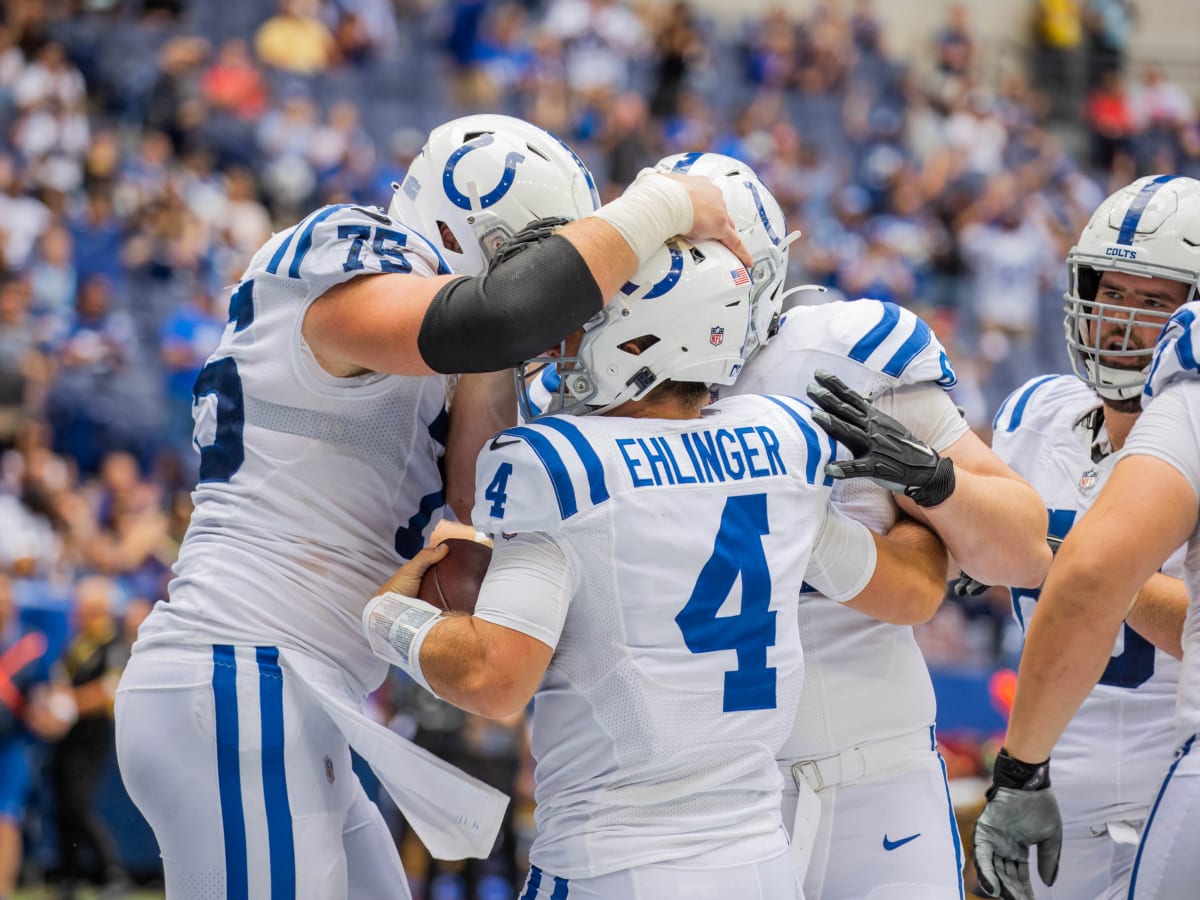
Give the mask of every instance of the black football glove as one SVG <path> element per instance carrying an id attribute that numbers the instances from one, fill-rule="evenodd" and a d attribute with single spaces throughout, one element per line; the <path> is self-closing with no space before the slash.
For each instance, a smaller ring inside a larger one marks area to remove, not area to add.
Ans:
<path id="1" fill-rule="evenodd" d="M 1029 874 L 1029 849 L 1036 846 L 1038 874 L 1048 887 L 1056 881 L 1062 844 L 1062 820 L 1055 797 L 1050 787 L 1049 761 L 1039 764 L 1028 764 L 1012 758 L 1002 749 L 994 765 L 992 784 L 986 793 L 987 801 L 976 822 L 974 833 L 974 862 L 981 889 L 987 896 L 1015 900 L 1035 900 Z"/>
<path id="2" fill-rule="evenodd" d="M 988 590 L 992 586 L 979 581 L 962 571 L 953 588 L 953 593 L 957 596 L 978 596 Z M 1047 542 L 1051 549 L 1053 554 L 1056 554 L 1063 540 L 1053 535 L 1047 535 Z"/>
<path id="3" fill-rule="evenodd" d="M 531 221 L 519 232 L 498 245 L 489 264 L 489 271 L 520 253 L 529 247 L 537 244 L 551 236 L 568 223 L 567 219 L 559 217 L 550 217 Z"/>
<path id="4" fill-rule="evenodd" d="M 817 385 L 808 385 L 807 394 L 820 407 L 812 416 L 828 434 L 851 450 L 854 459 L 833 461 L 826 466 L 826 474 L 836 479 L 866 477 L 894 492 L 905 494 L 922 507 L 934 507 L 946 500 L 955 488 L 955 475 L 952 461 L 942 457 L 897 420 L 875 408 L 867 399 L 843 383 L 836 375 L 824 370 L 816 370 Z"/>

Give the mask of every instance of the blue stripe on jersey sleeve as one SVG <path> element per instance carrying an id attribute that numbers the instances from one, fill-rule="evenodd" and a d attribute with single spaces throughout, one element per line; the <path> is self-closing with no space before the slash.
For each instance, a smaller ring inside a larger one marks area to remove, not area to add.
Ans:
<path id="1" fill-rule="evenodd" d="M 848 355 L 852 360 L 862 363 L 872 354 L 891 333 L 895 329 L 900 317 L 899 307 L 892 303 L 882 302 L 883 312 L 881 320 L 862 338 L 851 349 Z"/>
<path id="2" fill-rule="evenodd" d="M 1026 388 L 1017 400 L 1013 408 L 1011 417 L 1004 431 L 1011 433 L 1016 430 L 1020 425 L 1026 408 L 1033 394 L 1043 385 L 1060 377 L 1059 375 L 1049 375 L 1038 379 Z"/>
<path id="3" fill-rule="evenodd" d="M 565 520 L 576 513 L 578 509 L 574 488 L 569 474 L 561 456 L 546 436 L 530 427 L 518 427 L 506 430 L 504 434 L 525 440 L 546 469 L 554 488 L 561 518 Z"/>
<path id="4" fill-rule="evenodd" d="M 811 484 L 815 484 L 818 468 L 822 461 L 822 453 L 819 440 L 815 430 L 804 418 L 780 398 L 773 396 L 766 396 L 765 399 L 769 400 L 784 410 L 795 422 L 805 439 L 808 450 L 808 455 L 806 463 L 806 480 Z"/>
<path id="5" fill-rule="evenodd" d="M 932 332 L 928 325 L 922 320 L 917 317 L 913 331 L 883 367 L 882 372 L 893 377 L 898 377 L 917 355 L 929 345 L 932 339 Z"/>
<path id="6" fill-rule="evenodd" d="M 1116 244 L 1132 245 L 1141 217 L 1152 198 L 1164 184 L 1178 177 L 1174 175 L 1161 175 L 1144 186 L 1135 197 L 1127 210 L 1118 234 Z"/>
<path id="7" fill-rule="evenodd" d="M 299 224 L 288 231 L 286 236 L 279 246 L 266 267 L 266 271 L 270 274 L 278 274 L 278 269 L 290 246 L 291 242 L 299 227 Z"/>
<path id="8" fill-rule="evenodd" d="M 605 480 L 603 466 L 599 456 L 591 446 L 578 427 L 565 419 L 557 417 L 548 417 L 538 421 L 539 425 L 550 428 L 567 438 L 573 448 L 578 454 L 584 466 L 588 478 L 590 499 L 593 504 L 598 504 L 610 499 Z"/>
<path id="9" fill-rule="evenodd" d="M 1145 397 L 1154 397 L 1154 385 L 1159 367 L 1167 354 L 1170 338 L 1177 330 L 1181 333 L 1176 340 L 1173 349 L 1179 365 L 1186 371 L 1196 371 L 1200 369 L 1197 364 L 1192 339 L 1191 330 L 1196 318 L 1194 311 L 1186 306 L 1181 308 L 1172 315 L 1159 338 L 1144 388 Z"/>
<path id="10" fill-rule="evenodd" d="M 289 269 L 289 276 L 293 278 L 299 278 L 301 265 L 304 258 L 311 248 L 312 244 L 312 236 L 316 226 L 336 213 L 345 209 L 351 208 L 354 204 L 341 204 L 327 207 L 317 213 L 309 219 L 296 245 L 296 250 Z"/>

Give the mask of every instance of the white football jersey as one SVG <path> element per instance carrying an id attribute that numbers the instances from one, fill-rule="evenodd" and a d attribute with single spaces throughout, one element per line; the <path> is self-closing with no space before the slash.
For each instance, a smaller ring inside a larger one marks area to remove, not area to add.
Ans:
<path id="1" fill-rule="evenodd" d="M 782 784 L 774 757 L 791 729 L 803 674 L 795 601 L 808 568 L 814 538 L 828 514 L 829 485 L 823 471 L 834 446 L 811 420 L 808 407 L 790 397 L 721 400 L 692 420 L 548 417 L 501 433 L 479 457 L 474 523 L 499 543 L 521 532 L 545 533 L 563 549 L 572 577 L 569 607 L 548 671 L 534 698 L 532 728 L 538 831 L 530 856 L 535 865 L 564 878 L 593 877 L 641 865 L 693 857 L 727 847 L 743 860 L 760 859 L 785 847 L 779 808 Z"/>
<path id="2" fill-rule="evenodd" d="M 361 609 L 377 587 L 423 546 L 444 505 L 439 463 L 446 439 L 445 377 L 399 377 L 375 373 L 338 379 L 322 370 L 300 334 L 308 306 L 331 288 L 354 277 L 384 272 L 449 273 L 435 249 L 423 238 L 374 209 L 342 205 L 321 208 L 294 227 L 273 236 L 255 256 L 232 294 L 229 319 L 221 343 L 197 378 L 194 400 L 194 442 L 200 453 L 199 483 L 193 495 L 195 507 L 169 589 L 170 602 L 158 604 L 139 633 L 142 640 L 282 646 L 324 657 L 347 670 L 362 691 L 372 690 L 383 679 L 387 664 L 372 655 L 360 630 Z"/>
<path id="3" fill-rule="evenodd" d="M 1174 748 L 1174 711 L 1180 664 L 1128 627 L 1124 625 L 1099 683 L 1082 705 L 1053 750 L 1054 782 L 1065 821 L 1090 824 L 1144 818 Z M 1050 534 L 1062 538 L 1095 501 L 1116 462 L 1117 454 L 1107 454 L 1107 434 L 1094 423 L 1102 404 L 1099 397 L 1074 375 L 1053 375 L 1032 379 L 1006 398 L 994 421 L 993 450 L 1032 485 L 1048 505 Z M 1040 589 L 1015 588 L 1011 590 L 1015 617 L 1024 631 L 1034 613 Z M 1182 575 L 1182 548 L 1162 570 L 1178 578 Z"/>
<path id="4" fill-rule="evenodd" d="M 805 654 L 806 677 L 794 730 L 779 758 L 790 761 L 825 757 L 865 742 L 901 735 L 935 724 L 936 702 L 928 670 L 910 626 L 886 624 L 807 589 L 799 603 L 799 621 Z M 921 319 L 895 304 L 867 299 L 793 308 L 781 320 L 779 332 L 751 361 L 734 386 L 721 391 L 741 394 L 786 393 L 802 397 L 817 368 L 830 370 L 859 392 L 878 397 L 902 385 L 935 383 L 948 390 L 957 382 L 944 348 Z M 896 520 L 896 508 L 890 492 L 864 478 L 837 483 L 832 499 L 841 512 L 884 534 Z M 934 449 L 942 450 L 968 430 L 964 421 L 959 432 L 938 442 Z M 904 422 L 923 438 L 922 422 Z M 839 456 L 849 457 L 845 448 L 839 448 Z"/>
<path id="5" fill-rule="evenodd" d="M 1180 498 L 1180 502 L 1194 502 L 1200 495 L 1200 367 L 1197 363 L 1197 349 L 1200 345 L 1200 302 L 1191 302 L 1176 311 L 1158 339 L 1143 400 L 1144 411 L 1132 430 L 1123 451 L 1124 455 L 1141 454 L 1154 456 L 1174 465 L 1188 480 L 1197 496 Z M 1179 680 L 1176 723 L 1173 745 L 1177 746 L 1200 731 L 1200 530 L 1200 525 L 1188 541 L 1182 575 L 1187 583 L 1190 599 L 1183 635 L 1183 662 Z"/>

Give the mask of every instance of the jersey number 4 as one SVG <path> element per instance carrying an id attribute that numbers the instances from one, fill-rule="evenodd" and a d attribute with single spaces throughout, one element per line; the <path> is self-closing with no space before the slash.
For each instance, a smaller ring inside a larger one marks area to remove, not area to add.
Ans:
<path id="1" fill-rule="evenodd" d="M 725 672 L 723 709 L 727 712 L 776 708 L 776 669 L 767 666 L 767 648 L 776 644 L 776 613 L 770 609 L 771 580 L 762 539 L 769 532 L 766 493 L 729 497 L 723 511 L 712 554 L 702 568 L 688 601 L 675 620 L 691 653 L 705 653 L 726 650 L 736 650 L 738 668 Z M 717 616 L 718 612 L 741 577 L 741 610 L 737 615 Z"/>

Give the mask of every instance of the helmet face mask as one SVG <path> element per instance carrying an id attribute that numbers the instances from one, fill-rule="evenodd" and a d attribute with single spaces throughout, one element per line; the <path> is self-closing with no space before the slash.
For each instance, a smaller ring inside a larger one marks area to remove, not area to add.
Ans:
<path id="1" fill-rule="evenodd" d="M 1106 272 L 1142 278 L 1168 279 L 1188 286 L 1184 303 L 1195 298 L 1200 280 L 1200 181 L 1182 177 L 1160 176 L 1142 178 L 1106 199 L 1094 213 L 1076 245 L 1068 254 L 1069 284 L 1065 299 L 1064 331 L 1074 373 L 1092 387 L 1104 399 L 1113 402 L 1132 400 L 1141 395 L 1154 349 L 1154 337 L 1160 332 L 1175 307 L 1154 310 L 1118 302 L 1106 302 L 1099 287 Z"/>
<path id="2" fill-rule="evenodd" d="M 787 274 L 789 244 L 799 236 L 798 232 L 788 233 L 783 212 L 773 195 L 749 165 L 732 157 L 714 153 L 683 153 L 664 158 L 655 167 L 656 171 L 705 177 L 721 189 L 730 216 L 752 259 L 751 276 L 754 282 L 755 316 L 746 350 L 747 360 L 775 333 L 782 310 L 783 284 Z"/>
<path id="3" fill-rule="evenodd" d="M 661 247 L 605 307 L 561 346 L 558 357 L 548 354 L 529 360 L 516 370 L 517 391 L 523 417 L 529 420 L 548 414 L 602 414 L 629 400 L 640 400 L 664 381 L 731 384 L 743 366 L 754 313 L 751 278 L 731 251 L 712 240 L 693 245 L 680 238 Z"/>
<path id="4" fill-rule="evenodd" d="M 391 217 L 417 230 L 434 244 L 456 274 L 482 275 L 499 245 L 536 219 L 554 217 L 575 220 L 599 208 L 599 198 L 591 173 L 567 145 L 552 134 L 519 119 L 497 115 L 471 115 L 435 128 L 394 195 L 388 212 Z"/>

